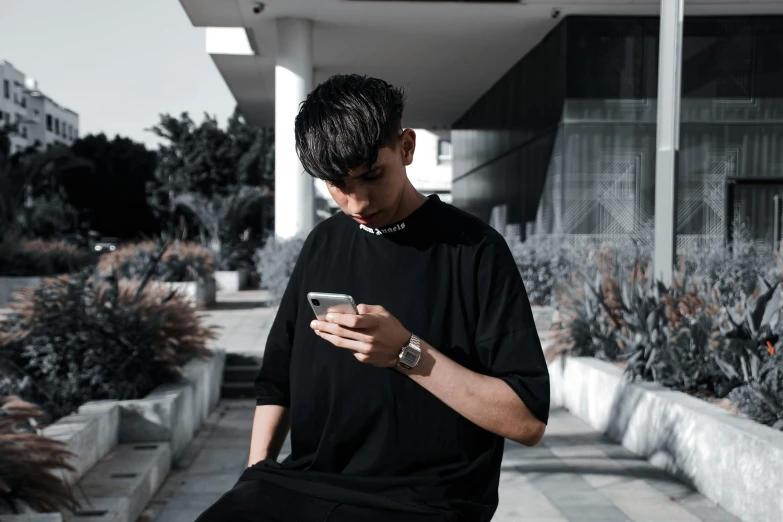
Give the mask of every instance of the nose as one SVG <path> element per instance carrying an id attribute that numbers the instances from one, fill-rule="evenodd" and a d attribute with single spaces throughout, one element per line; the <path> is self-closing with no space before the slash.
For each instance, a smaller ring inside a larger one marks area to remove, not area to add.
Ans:
<path id="1" fill-rule="evenodd" d="M 348 202 L 347 206 L 350 214 L 359 216 L 367 213 L 371 208 L 369 194 L 363 189 L 353 190 L 353 193 L 346 195 Z"/>

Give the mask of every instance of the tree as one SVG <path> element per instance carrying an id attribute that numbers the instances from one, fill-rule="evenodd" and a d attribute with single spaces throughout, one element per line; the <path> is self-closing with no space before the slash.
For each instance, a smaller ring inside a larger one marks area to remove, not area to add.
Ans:
<path id="1" fill-rule="evenodd" d="M 259 204 L 271 196 L 270 190 L 246 186 L 241 187 L 235 193 L 227 195 L 215 194 L 210 198 L 198 193 L 187 193 L 176 196 L 172 203 L 173 209 L 185 209 L 194 216 L 201 228 L 202 243 L 215 253 L 218 270 L 233 270 L 251 262 L 252 251 L 247 251 L 247 242 L 242 240 L 240 234 L 243 228 L 243 220 L 257 208 Z"/>
<path id="2" fill-rule="evenodd" d="M 82 137 L 74 142 L 72 149 L 76 154 L 93 162 L 95 166 L 94 171 L 83 171 L 66 179 L 66 188 L 70 199 L 84 219 L 88 220 L 92 228 L 105 236 L 113 236 L 125 239 L 134 239 L 144 236 L 158 235 L 159 231 L 158 223 L 146 199 L 146 184 L 153 179 L 158 159 L 156 152 L 147 149 L 145 145 L 117 135 L 111 141 L 104 133 Z"/>
<path id="3" fill-rule="evenodd" d="M 13 127 L 0 128 L 0 240 L 9 235 L 35 232 L 32 222 L 34 216 L 32 212 L 36 205 L 40 208 L 50 204 L 62 211 L 63 219 L 68 219 L 70 210 L 67 197 L 63 190 L 64 179 L 72 173 L 92 170 L 92 163 L 82 158 L 75 156 L 69 148 L 62 146 L 54 146 L 45 151 L 39 151 L 31 147 L 14 154 L 10 154 L 10 135 L 16 131 Z M 65 222 L 53 222 L 57 232 L 64 232 L 72 224 Z"/>
<path id="4" fill-rule="evenodd" d="M 167 142 L 159 147 L 159 160 L 153 181 L 149 183 L 147 188 L 148 200 L 166 229 L 173 230 L 177 217 L 172 203 L 180 194 L 199 194 L 207 198 L 214 196 L 228 196 L 237 192 L 241 186 L 250 186 L 274 190 L 274 130 L 266 128 L 259 128 L 248 124 L 236 108 L 223 131 L 215 118 L 205 114 L 205 120 L 197 125 L 186 112 L 178 118 L 165 114 L 161 115 L 161 121 L 150 130 Z"/>

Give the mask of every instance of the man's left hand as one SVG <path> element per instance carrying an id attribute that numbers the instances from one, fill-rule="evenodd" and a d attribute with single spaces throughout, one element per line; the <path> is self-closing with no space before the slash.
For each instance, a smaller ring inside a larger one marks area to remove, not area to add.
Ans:
<path id="1" fill-rule="evenodd" d="M 393 367 L 397 364 L 400 351 L 410 340 L 411 334 L 399 321 L 382 306 L 361 304 L 357 306 L 360 315 L 331 313 L 326 316 L 327 321 L 312 321 L 310 325 L 317 335 L 338 347 L 353 351 L 357 360 L 378 367 Z"/>

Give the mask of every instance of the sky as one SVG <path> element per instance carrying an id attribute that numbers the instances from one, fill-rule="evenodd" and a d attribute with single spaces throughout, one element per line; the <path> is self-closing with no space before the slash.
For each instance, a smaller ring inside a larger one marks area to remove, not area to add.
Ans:
<path id="1" fill-rule="evenodd" d="M 103 132 L 112 138 L 117 134 L 144 143 L 150 148 L 156 149 L 159 139 L 146 129 L 156 124 L 161 113 L 176 115 L 186 111 L 197 121 L 201 121 L 205 112 L 216 117 L 223 127 L 236 102 L 205 49 L 205 29 L 193 27 L 178 0 L 135 0 L 131 2 L 116 0 L 0 0 L 0 58 L 10 62 L 27 76 L 37 80 L 39 89 L 56 102 L 78 113 L 81 136 Z"/>

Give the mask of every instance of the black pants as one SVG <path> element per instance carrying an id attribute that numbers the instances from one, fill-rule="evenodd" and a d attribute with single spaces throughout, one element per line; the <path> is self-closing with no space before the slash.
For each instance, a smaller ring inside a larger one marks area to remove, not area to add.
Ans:
<path id="1" fill-rule="evenodd" d="M 443 519 L 437 515 L 417 514 L 343 504 L 310 497 L 263 481 L 253 480 L 245 480 L 239 482 L 203 513 L 199 517 L 196 522 L 396 522 L 441 522 Z"/>

